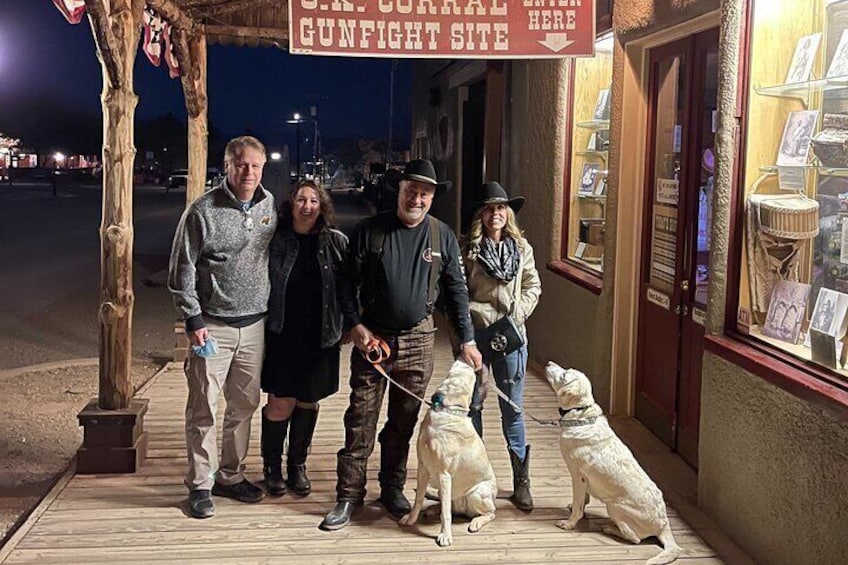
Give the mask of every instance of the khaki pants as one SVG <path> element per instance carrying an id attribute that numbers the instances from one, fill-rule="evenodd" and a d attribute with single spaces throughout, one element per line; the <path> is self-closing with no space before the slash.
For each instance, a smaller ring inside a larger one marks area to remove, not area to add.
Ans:
<path id="1" fill-rule="evenodd" d="M 260 377 L 264 351 L 264 319 L 244 328 L 234 328 L 213 320 L 207 320 L 208 331 L 218 342 L 219 352 L 211 358 L 198 357 L 191 350 L 184 366 L 188 385 L 188 398 L 185 414 L 185 428 L 189 467 L 185 481 L 189 490 L 211 489 L 215 482 L 226 485 L 236 484 L 244 479 L 244 465 L 249 443 L 251 419 L 260 402 Z M 223 392 L 226 405 L 223 426 L 222 453 L 219 465 L 216 420 L 218 397 Z"/>

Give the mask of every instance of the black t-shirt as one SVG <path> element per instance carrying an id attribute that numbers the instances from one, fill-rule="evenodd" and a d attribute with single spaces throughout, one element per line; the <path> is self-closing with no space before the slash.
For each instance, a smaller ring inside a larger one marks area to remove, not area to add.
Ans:
<path id="1" fill-rule="evenodd" d="M 374 329 L 400 331 L 411 328 L 428 315 L 428 289 L 432 256 L 430 246 L 430 221 L 428 217 L 416 227 L 410 228 L 401 223 L 394 212 L 388 212 L 362 221 L 354 231 L 345 268 L 346 275 L 342 293 L 342 308 L 348 327 L 361 322 Z M 461 267 L 460 249 L 453 231 L 445 223 L 440 223 L 440 247 L 442 267 L 439 284 L 448 313 L 463 341 L 470 341 L 474 336 L 468 309 L 468 295 Z M 382 252 L 378 260 L 371 256 L 371 241 L 376 230 L 384 233 Z M 377 270 L 371 273 L 372 264 Z"/>

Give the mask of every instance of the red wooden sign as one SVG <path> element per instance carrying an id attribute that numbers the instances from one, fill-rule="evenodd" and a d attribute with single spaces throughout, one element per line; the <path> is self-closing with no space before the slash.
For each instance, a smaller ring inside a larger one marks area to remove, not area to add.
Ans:
<path id="1" fill-rule="evenodd" d="M 297 54 L 332 55 L 408 58 L 483 59 L 555 58 L 594 54 L 595 26 L 595 0 L 289 0 L 289 52 Z"/>

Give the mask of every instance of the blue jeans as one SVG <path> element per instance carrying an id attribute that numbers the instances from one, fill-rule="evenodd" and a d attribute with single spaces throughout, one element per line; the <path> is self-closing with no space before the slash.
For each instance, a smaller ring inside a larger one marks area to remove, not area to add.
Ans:
<path id="1" fill-rule="evenodd" d="M 523 392 L 527 361 L 527 344 L 503 358 L 495 361 L 489 365 L 496 386 L 518 406 L 523 408 Z M 525 430 L 523 413 L 517 411 L 505 401 L 498 396 L 503 434 L 509 448 L 523 461 L 525 457 L 526 447 Z M 476 431 L 482 438 L 482 413 L 483 403 L 479 396 L 479 387 L 475 386 L 470 415 Z M 495 390 L 490 393 L 496 394 Z"/>

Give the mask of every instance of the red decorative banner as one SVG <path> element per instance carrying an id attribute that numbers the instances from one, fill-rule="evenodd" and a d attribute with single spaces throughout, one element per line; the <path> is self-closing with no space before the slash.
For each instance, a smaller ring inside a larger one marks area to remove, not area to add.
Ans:
<path id="1" fill-rule="evenodd" d="M 53 0 L 54 5 L 58 8 L 68 22 L 72 24 L 79 24 L 85 11 L 85 4 L 84 0 Z"/>
<path id="2" fill-rule="evenodd" d="M 159 67 L 162 56 L 163 44 L 163 39 L 162 35 L 166 25 L 166 22 L 148 6 L 145 6 L 143 14 L 143 23 L 144 37 L 142 49 L 148 59 L 154 66 Z"/>
<path id="3" fill-rule="evenodd" d="M 595 33 L 595 0 L 289 0 L 289 52 L 297 54 L 426 58 L 512 59 L 525 58 L 551 58 L 594 55 Z"/>

